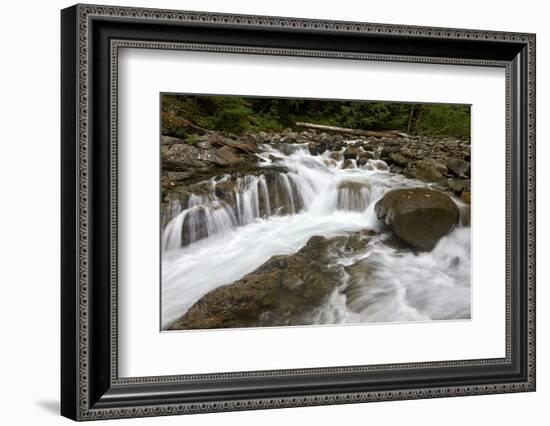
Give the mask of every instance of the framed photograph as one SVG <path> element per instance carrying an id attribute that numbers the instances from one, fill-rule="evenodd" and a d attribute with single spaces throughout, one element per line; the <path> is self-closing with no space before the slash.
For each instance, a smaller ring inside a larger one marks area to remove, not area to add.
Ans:
<path id="1" fill-rule="evenodd" d="M 150 416 L 529 391 L 535 391 L 535 35 L 517 33 L 84 5 L 77 5 L 61 11 L 62 85 L 62 343 L 61 412 L 76 420 Z"/>

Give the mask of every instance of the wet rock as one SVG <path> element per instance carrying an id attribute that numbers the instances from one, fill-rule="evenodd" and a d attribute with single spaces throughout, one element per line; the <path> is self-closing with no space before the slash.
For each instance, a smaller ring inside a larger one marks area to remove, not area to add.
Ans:
<path id="1" fill-rule="evenodd" d="M 332 142 L 326 144 L 327 148 L 333 151 L 339 151 L 341 150 L 343 146 L 342 142 L 341 142 L 337 140 L 333 140 Z"/>
<path id="2" fill-rule="evenodd" d="M 344 154 L 343 152 L 344 159 L 355 159 L 363 152 L 360 147 L 353 147 L 353 146 L 345 149 Z"/>
<path id="3" fill-rule="evenodd" d="M 342 161 L 344 158 L 342 153 L 340 152 L 331 152 L 329 155 L 330 158 L 336 161 Z"/>
<path id="4" fill-rule="evenodd" d="M 331 158 L 327 158 L 323 161 L 326 166 L 332 168 L 337 166 L 337 161 Z"/>
<path id="5" fill-rule="evenodd" d="M 389 156 L 389 161 L 387 161 L 391 164 L 394 164 L 401 167 L 406 167 L 411 160 L 410 158 L 407 158 L 400 153 L 398 152 L 396 153 L 391 153 Z"/>
<path id="6" fill-rule="evenodd" d="M 371 237 L 375 235 L 376 235 L 377 232 L 375 230 L 371 229 L 364 229 L 360 231 L 360 235 L 363 236 Z"/>
<path id="7" fill-rule="evenodd" d="M 404 147 L 400 150 L 399 154 L 409 159 L 416 159 L 417 157 L 415 152 L 414 149 L 408 147 Z"/>
<path id="8" fill-rule="evenodd" d="M 174 137 L 166 135 L 162 135 L 161 138 L 161 146 L 171 146 L 175 144 L 187 144 L 187 141 L 184 139 Z"/>
<path id="9" fill-rule="evenodd" d="M 238 212 L 243 210 L 244 206 L 238 204 L 238 199 L 241 194 L 255 184 L 256 192 L 258 197 L 257 204 L 260 216 L 265 217 L 276 214 L 283 215 L 298 213 L 303 207 L 303 203 L 295 184 L 285 173 L 277 170 L 268 170 L 264 169 L 255 175 L 235 176 L 231 176 L 216 184 L 214 191 L 216 197 L 223 202 L 224 206 L 231 208 L 235 216 L 238 217 Z M 195 186 L 190 189 L 196 191 Z"/>
<path id="10" fill-rule="evenodd" d="M 271 214 L 285 215 L 297 213 L 303 208 L 303 202 L 300 196 L 297 188 L 294 182 L 284 173 L 269 173 L 265 175 L 265 179 L 268 195 Z M 266 214 L 267 207 L 267 203 L 260 202 L 260 209 L 262 215 Z"/>
<path id="11" fill-rule="evenodd" d="M 378 218 L 384 222 L 399 238 L 417 248 L 424 250 L 432 250 L 442 236 L 447 234 L 455 227 L 459 220 L 459 209 L 450 197 L 442 192 L 423 188 L 414 188 L 412 189 L 398 189 L 390 191 L 376 204 L 375 209 Z"/>
<path id="12" fill-rule="evenodd" d="M 471 203 L 471 192 L 469 191 L 463 191 L 461 195 L 461 200 L 466 204 L 470 205 Z"/>
<path id="13" fill-rule="evenodd" d="M 352 233 L 344 237 L 337 237 L 333 240 L 339 244 L 343 244 L 340 246 L 340 251 L 348 255 L 353 255 L 359 252 L 362 252 L 366 247 L 372 236 L 376 235 L 376 231 L 369 229 L 364 229 L 357 233 Z"/>
<path id="14" fill-rule="evenodd" d="M 244 139 L 250 142 L 257 144 L 265 143 L 265 138 L 266 140 L 267 133 L 263 132 L 254 133 L 248 132 L 243 135 L 243 139 Z"/>
<path id="15" fill-rule="evenodd" d="M 195 207 L 192 212 L 185 217 L 182 228 L 182 246 L 188 245 L 192 242 L 208 237 L 208 232 L 206 216 L 207 214 L 205 207 Z"/>
<path id="16" fill-rule="evenodd" d="M 357 160 L 357 164 L 358 166 L 362 166 L 366 164 L 368 160 L 373 159 L 374 159 L 374 153 L 373 153 L 369 151 L 364 151 L 359 154 Z"/>
<path id="17" fill-rule="evenodd" d="M 324 145 L 327 145 L 333 142 L 334 141 L 334 137 L 331 135 L 325 132 L 322 132 L 318 137 L 319 142 Z"/>
<path id="18" fill-rule="evenodd" d="M 407 139 L 393 138 L 384 138 L 380 139 L 380 141 L 384 146 L 391 147 L 401 147 L 404 142 L 408 140 Z"/>
<path id="19" fill-rule="evenodd" d="M 407 174 L 412 177 L 423 180 L 430 181 L 438 181 L 442 179 L 447 172 L 447 167 L 439 161 L 430 158 L 427 159 L 409 163 L 407 169 Z"/>
<path id="20" fill-rule="evenodd" d="M 369 276 L 372 271 L 367 257 L 366 259 L 362 259 L 345 268 L 348 277 L 348 281 L 346 287 L 343 291 L 347 299 L 347 306 L 353 311 L 360 312 L 364 310 L 366 306 L 362 302 L 362 296 L 364 293 L 364 286 L 369 280 Z"/>
<path id="21" fill-rule="evenodd" d="M 232 148 L 237 151 L 248 154 L 253 154 L 259 151 L 257 144 L 248 141 L 244 139 L 242 140 L 237 140 L 229 138 L 221 137 L 218 135 L 205 135 L 199 143 L 199 145 L 202 141 L 206 141 L 214 147 L 227 147 Z"/>
<path id="22" fill-rule="evenodd" d="M 368 170 L 384 171 L 383 172 L 389 171 L 389 167 L 385 161 L 381 160 L 369 160 L 365 167 Z"/>
<path id="23" fill-rule="evenodd" d="M 184 329 L 202 329 L 267 326 L 302 325 L 310 323 L 311 313 L 325 302 L 341 283 L 344 268 L 330 260 L 337 253 L 352 252 L 363 249 L 368 242 L 368 238 L 356 234 L 352 237 L 348 236 L 335 237 L 330 239 L 319 236 L 312 237 L 304 247 L 296 253 L 288 256 L 274 256 L 253 272 L 231 284 L 217 288 L 204 296 L 169 328 L 173 330 Z"/>
<path id="24" fill-rule="evenodd" d="M 461 194 L 464 190 L 469 191 L 470 189 L 470 179 L 450 178 L 448 179 L 447 180 L 447 187 L 457 194 Z"/>
<path id="25" fill-rule="evenodd" d="M 161 184 L 164 188 L 164 186 L 175 186 L 179 185 L 184 182 L 190 177 L 192 173 L 188 171 L 178 172 L 180 171 L 171 171 L 163 170 L 161 178 Z"/>
<path id="26" fill-rule="evenodd" d="M 444 175 L 448 173 L 448 170 L 444 163 L 439 160 L 439 159 L 428 158 L 426 161 L 431 164 L 433 168 L 439 172 L 440 174 Z"/>
<path id="27" fill-rule="evenodd" d="M 342 165 L 342 169 L 351 169 L 356 168 L 356 166 L 355 162 L 351 159 L 346 159 Z"/>
<path id="28" fill-rule="evenodd" d="M 364 139 L 360 138 L 358 139 L 357 139 L 351 143 L 348 142 L 346 145 L 349 147 L 359 148 L 365 146 L 366 146 L 366 142 Z"/>
<path id="29" fill-rule="evenodd" d="M 395 250 L 402 252 L 409 252 L 410 254 L 411 249 L 411 245 L 403 240 L 393 233 L 388 233 L 390 234 L 385 235 L 383 240 L 383 244 Z"/>
<path id="30" fill-rule="evenodd" d="M 229 166 L 233 166 L 243 161 L 243 158 L 238 155 L 233 149 L 227 146 L 223 146 L 216 150 L 203 150 L 200 155 L 200 159 L 208 162 L 216 166 L 225 167 Z"/>
<path id="31" fill-rule="evenodd" d="M 308 144 L 308 149 L 311 155 L 319 155 L 326 151 L 326 147 L 320 143 L 312 142 Z"/>
<path id="32" fill-rule="evenodd" d="M 382 147 L 381 154 L 381 158 L 386 159 L 386 158 L 390 158 L 391 155 L 394 154 L 398 153 L 401 149 L 401 147 L 399 146 L 390 146 L 386 145 Z"/>
<path id="33" fill-rule="evenodd" d="M 188 171 L 192 174 L 193 169 L 200 168 L 205 169 L 209 167 L 200 160 L 200 149 L 194 146 L 183 143 L 172 144 L 163 154 L 162 161 L 162 166 L 164 171 L 183 172 Z"/>
<path id="34" fill-rule="evenodd" d="M 194 183 L 189 183 L 188 174 L 183 172 L 164 172 L 161 180 L 163 192 L 162 202 L 163 224 L 174 217 L 166 208 L 171 202 L 178 202 L 182 210 L 189 208 L 188 201 L 192 195 L 199 196 L 208 201 L 208 206 L 220 205 L 231 210 L 234 217 L 239 219 L 239 213 L 244 211 L 242 194 L 247 190 L 249 194 L 246 203 L 251 203 L 250 194 L 256 194 L 257 200 L 254 205 L 258 206 L 260 217 L 266 217 L 274 214 L 283 215 L 297 213 L 303 208 L 303 203 L 295 183 L 288 177 L 284 168 L 275 166 L 259 168 L 252 167 L 213 177 Z M 199 222 L 203 222 L 205 218 L 197 214 L 194 218 Z M 250 193 L 251 188 L 256 190 Z M 239 196 L 241 200 L 239 205 Z"/>
<path id="35" fill-rule="evenodd" d="M 289 133 L 282 137 L 280 140 L 281 143 L 291 143 L 298 142 L 296 141 L 300 138 L 300 134 L 296 132 L 289 132 Z"/>
<path id="36" fill-rule="evenodd" d="M 370 188 L 368 184 L 363 182 L 349 181 L 343 181 L 338 187 L 338 193 L 337 208 L 341 210 L 346 210 L 362 212 L 366 209 L 370 201 Z"/>
<path id="37" fill-rule="evenodd" d="M 404 173 L 404 168 L 399 166 L 393 165 L 391 165 L 389 170 L 391 173 L 402 174 Z"/>
<path id="38" fill-rule="evenodd" d="M 447 168 L 457 176 L 459 177 L 468 176 L 470 175 L 470 163 L 466 161 L 451 157 L 447 159 L 446 164 Z"/>
<path id="39" fill-rule="evenodd" d="M 460 224 L 463 226 L 467 227 L 471 226 L 471 208 L 469 204 L 464 204 L 459 207 L 460 212 Z"/>

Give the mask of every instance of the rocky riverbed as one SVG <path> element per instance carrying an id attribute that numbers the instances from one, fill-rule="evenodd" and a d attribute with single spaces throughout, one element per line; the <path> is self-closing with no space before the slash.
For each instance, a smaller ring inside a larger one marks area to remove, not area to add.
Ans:
<path id="1" fill-rule="evenodd" d="M 171 330 L 213 328 L 469 318 L 470 312 L 470 145 L 462 140 L 420 137 L 376 138 L 324 133 L 312 130 L 297 132 L 288 130 L 280 133 L 252 133 L 237 137 L 211 132 L 187 140 L 166 136 L 161 139 L 162 171 L 162 296 L 163 328 Z"/>

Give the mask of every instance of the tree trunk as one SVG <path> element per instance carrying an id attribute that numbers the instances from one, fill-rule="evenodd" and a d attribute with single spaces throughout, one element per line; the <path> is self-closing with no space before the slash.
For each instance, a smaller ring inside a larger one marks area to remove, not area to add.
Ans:
<path id="1" fill-rule="evenodd" d="M 294 124 L 298 127 L 302 127 L 314 129 L 341 133 L 345 133 L 359 136 L 376 137 L 397 138 L 404 137 L 408 137 L 408 135 L 404 133 L 400 132 L 396 130 L 386 130 L 376 131 L 357 129 L 346 128 L 310 123 L 301 122 L 297 122 Z"/>
<path id="2" fill-rule="evenodd" d="M 411 104 L 411 106 L 409 118 L 407 129 L 407 133 L 410 134 L 411 130 L 412 122 L 414 114 L 415 106 L 414 104 Z"/>

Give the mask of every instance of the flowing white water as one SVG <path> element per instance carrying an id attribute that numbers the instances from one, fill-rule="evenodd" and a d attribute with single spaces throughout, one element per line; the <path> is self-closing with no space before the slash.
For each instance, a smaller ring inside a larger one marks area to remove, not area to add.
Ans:
<path id="1" fill-rule="evenodd" d="M 384 243 L 385 235 L 370 244 L 364 252 L 349 259 L 340 259 L 342 265 L 355 265 L 347 269 L 346 280 L 327 302 L 313 314 L 311 322 L 317 324 L 388 322 L 420 321 L 452 319 L 466 319 L 470 317 L 470 228 L 459 227 L 443 238 L 431 252 L 412 253 L 400 251 Z"/>
<path id="2" fill-rule="evenodd" d="M 383 226 L 374 213 L 374 204 L 391 188 L 427 186 L 421 183 L 390 172 L 382 160 L 370 160 L 360 168 L 342 169 L 344 162 L 331 159 L 328 152 L 320 156 L 311 156 L 304 145 L 287 145 L 276 148 L 267 144 L 260 155 L 267 171 L 272 164 L 286 168 L 289 172 L 279 174 L 273 182 L 264 175 L 239 177 L 234 190 L 234 203 L 223 201 L 216 196 L 216 181 L 211 181 L 212 191 L 208 195 L 190 197 L 185 208 L 170 221 L 163 231 L 162 280 L 162 323 L 164 328 L 182 315 L 205 294 L 218 287 L 235 281 L 258 268 L 273 255 L 296 253 L 314 235 L 331 236 L 367 228 L 383 231 Z M 383 243 L 383 235 L 354 257 L 338 259 L 344 267 L 363 262 L 368 266 L 368 275 L 355 273 L 352 267 L 346 269 L 346 278 L 328 301 L 313 314 L 311 322 L 319 324 L 353 322 L 401 321 L 437 319 L 468 318 L 470 314 L 470 228 L 460 227 L 441 240 L 432 252 L 418 254 L 396 250 Z"/>

